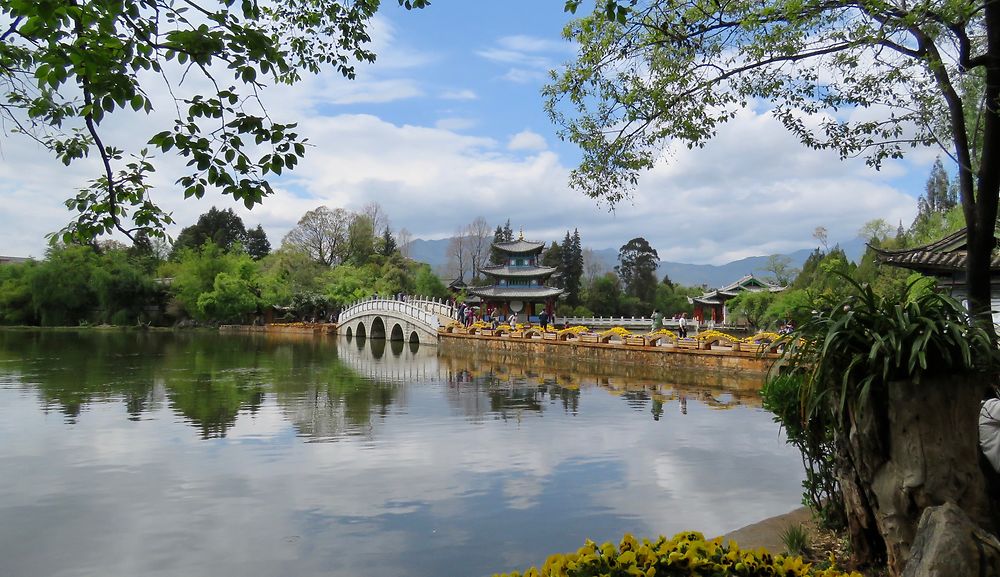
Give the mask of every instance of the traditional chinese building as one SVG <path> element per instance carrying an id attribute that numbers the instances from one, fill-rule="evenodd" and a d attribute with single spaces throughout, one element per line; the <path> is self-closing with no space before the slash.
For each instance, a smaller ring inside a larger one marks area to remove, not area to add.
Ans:
<path id="1" fill-rule="evenodd" d="M 688 298 L 689 302 L 694 305 L 693 317 L 700 323 L 711 322 L 719 324 L 729 324 L 729 313 L 726 302 L 744 292 L 759 292 L 763 291 L 778 292 L 783 291 L 785 287 L 774 285 L 751 274 L 743 277 L 737 281 L 724 287 L 708 291 L 699 297 Z"/>
<path id="2" fill-rule="evenodd" d="M 494 243 L 493 247 L 502 255 L 502 264 L 480 268 L 480 272 L 489 277 L 495 283 L 488 286 L 470 287 L 467 293 L 481 297 L 484 309 L 494 308 L 505 315 L 516 313 L 521 320 L 530 320 L 543 309 L 552 317 L 555 302 L 564 290 L 548 286 L 544 283 L 556 272 L 556 268 L 539 265 L 540 254 L 545 247 L 545 243 L 531 242 L 521 238 L 515 241 Z"/>
<path id="3" fill-rule="evenodd" d="M 967 234 L 964 228 L 935 242 L 910 249 L 894 250 L 885 250 L 872 247 L 879 261 L 886 264 L 915 271 L 936 279 L 938 286 L 949 291 L 950 295 L 964 302 L 968 297 L 966 266 L 967 252 Z M 994 249 L 990 265 L 991 283 L 991 307 L 994 312 L 993 317 L 994 323 L 1000 323 L 1000 258 L 1000 254 Z"/>

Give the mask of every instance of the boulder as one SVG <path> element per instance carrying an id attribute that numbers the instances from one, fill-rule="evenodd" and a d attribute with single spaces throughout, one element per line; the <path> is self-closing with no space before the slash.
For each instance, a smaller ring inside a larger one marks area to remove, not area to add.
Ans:
<path id="1" fill-rule="evenodd" d="M 993 535 L 975 524 L 963 510 L 952 502 L 939 506 L 926 508 L 921 515 L 915 539 L 910 549 L 910 553 L 902 577 L 923 577 L 1000 576 L 1000 541 Z"/>

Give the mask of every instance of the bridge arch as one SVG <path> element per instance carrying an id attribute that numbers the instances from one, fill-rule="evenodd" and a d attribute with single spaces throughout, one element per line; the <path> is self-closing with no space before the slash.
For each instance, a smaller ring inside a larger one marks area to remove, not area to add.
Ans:
<path id="1" fill-rule="evenodd" d="M 402 325 L 396 322 L 393 327 L 389 336 L 390 340 L 395 341 L 404 341 L 404 335 Z"/>
<path id="2" fill-rule="evenodd" d="M 370 338 L 375 339 L 386 339 L 386 329 L 385 322 L 381 316 L 377 316 L 371 321 L 370 330 Z"/>
<path id="3" fill-rule="evenodd" d="M 355 332 L 357 337 L 360 339 L 366 338 L 366 331 L 364 321 L 357 323 L 357 327 Z"/>
<path id="4" fill-rule="evenodd" d="M 408 340 L 411 345 L 419 345 L 419 341 L 420 342 L 418 333 L 415 331 L 411 331 L 410 335 Z M 411 347 L 411 350 L 413 350 L 413 347 Z"/>
<path id="5" fill-rule="evenodd" d="M 347 339 L 350 340 L 353 338 L 353 333 L 352 326 L 348 325 L 345 332 Z"/>

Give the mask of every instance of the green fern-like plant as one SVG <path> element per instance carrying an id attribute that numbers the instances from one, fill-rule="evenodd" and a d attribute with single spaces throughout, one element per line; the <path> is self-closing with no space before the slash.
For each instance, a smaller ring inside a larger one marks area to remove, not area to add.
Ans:
<path id="1" fill-rule="evenodd" d="M 809 414 L 824 406 L 832 406 L 838 419 L 842 419 L 849 403 L 866 404 L 875 387 L 893 380 L 906 378 L 918 382 L 923 375 L 965 372 L 994 365 L 997 355 L 989 333 L 975 322 L 960 301 L 934 290 L 933 280 L 923 277 L 910 281 L 905 291 L 890 295 L 878 295 L 868 286 L 846 277 L 853 289 L 847 297 L 823 304 L 788 340 L 785 356 L 791 366 L 806 375 L 802 390 L 804 407 Z"/>

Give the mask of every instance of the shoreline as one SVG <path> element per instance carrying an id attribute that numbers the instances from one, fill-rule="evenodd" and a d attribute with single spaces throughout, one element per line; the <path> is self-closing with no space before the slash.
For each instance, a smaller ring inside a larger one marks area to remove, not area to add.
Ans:
<path id="1" fill-rule="evenodd" d="M 725 542 L 734 541 L 743 549 L 755 549 L 763 547 L 772 554 L 787 553 L 781 534 L 790 526 L 797 525 L 802 525 L 809 529 L 812 525 L 812 515 L 808 508 L 800 507 L 787 513 L 768 518 L 724 534 L 721 536 Z"/>

